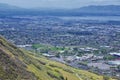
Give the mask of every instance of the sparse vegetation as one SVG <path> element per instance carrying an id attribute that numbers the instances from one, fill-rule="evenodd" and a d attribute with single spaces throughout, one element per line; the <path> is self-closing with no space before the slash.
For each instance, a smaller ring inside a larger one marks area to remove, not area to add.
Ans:
<path id="1" fill-rule="evenodd" d="M 32 54 L 31 52 L 26 51 L 22 49 L 19 49 L 15 47 L 13 47 L 13 45 L 7 42 L 7 41 L 0 37 L 0 66 L 0 79 L 5 80 L 7 79 L 12 80 L 43 80 L 104 80 L 103 77 L 89 72 L 87 71 L 75 69 L 71 67 L 64 64 L 49 60 L 46 58 L 42 56 L 37 56 L 36 54 Z M 111 77 L 110 79 L 112 80 Z"/>

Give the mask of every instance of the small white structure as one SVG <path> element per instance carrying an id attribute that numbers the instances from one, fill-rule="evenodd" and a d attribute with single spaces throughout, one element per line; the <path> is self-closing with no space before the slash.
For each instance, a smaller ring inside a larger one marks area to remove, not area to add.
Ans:
<path id="1" fill-rule="evenodd" d="M 43 56 L 48 57 L 55 57 L 55 55 L 52 55 L 44 53 L 43 55 L 42 53 Z"/>
<path id="2" fill-rule="evenodd" d="M 120 53 L 114 52 L 112 53 L 108 53 L 111 55 L 120 56 Z"/>
<path id="3" fill-rule="evenodd" d="M 30 47 L 33 45 L 27 44 L 25 45 L 17 45 L 17 47 L 21 48 Z"/>
<path id="4" fill-rule="evenodd" d="M 117 60 L 113 61 L 108 61 L 108 64 L 113 65 L 120 65 L 120 60 Z"/>

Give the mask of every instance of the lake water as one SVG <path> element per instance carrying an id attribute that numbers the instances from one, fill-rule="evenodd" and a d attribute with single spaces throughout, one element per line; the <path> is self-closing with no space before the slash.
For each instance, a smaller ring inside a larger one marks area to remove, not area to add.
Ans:
<path id="1" fill-rule="evenodd" d="M 80 17 L 76 16 L 78 17 L 74 16 L 76 17 L 60 17 L 61 19 L 68 20 L 94 20 L 107 21 L 111 21 L 109 20 L 116 21 L 120 21 L 120 16 L 90 16 Z"/>

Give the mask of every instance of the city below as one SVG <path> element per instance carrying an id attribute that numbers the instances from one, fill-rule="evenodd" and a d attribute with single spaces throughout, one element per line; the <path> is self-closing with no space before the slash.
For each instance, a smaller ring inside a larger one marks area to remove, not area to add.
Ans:
<path id="1" fill-rule="evenodd" d="M 112 17 L 107 17 L 112 19 L 110 21 L 109 19 L 102 17 L 104 18 L 96 17 L 98 16 L 92 18 L 88 17 L 71 17 L 51 16 L 13 16 L 9 17 L 1 17 L 0 20 L 0 34 L 3 36 L 12 43 L 16 45 L 17 47 L 22 48 L 23 48 L 30 51 L 34 54 L 42 55 L 52 60 L 77 68 L 90 71 L 97 74 L 104 75 L 116 78 L 120 78 L 120 20 L 119 15 L 117 19 L 116 20 L 116 16 Z"/>

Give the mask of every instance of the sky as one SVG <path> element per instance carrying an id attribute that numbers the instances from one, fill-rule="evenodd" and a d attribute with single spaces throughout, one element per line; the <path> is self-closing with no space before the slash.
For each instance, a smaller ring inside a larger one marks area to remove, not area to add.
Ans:
<path id="1" fill-rule="evenodd" d="M 6 3 L 12 5 L 19 6 L 17 7 L 30 8 L 79 8 L 84 6 L 93 5 L 120 5 L 120 0 L 0 0 L 0 3 Z"/>

